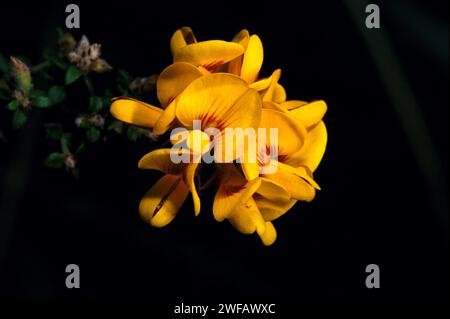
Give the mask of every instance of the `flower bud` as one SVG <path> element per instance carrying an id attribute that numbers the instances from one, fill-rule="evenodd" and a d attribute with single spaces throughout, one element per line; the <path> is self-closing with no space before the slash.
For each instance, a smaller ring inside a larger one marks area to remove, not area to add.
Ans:
<path id="1" fill-rule="evenodd" d="M 95 60 L 90 64 L 90 70 L 97 73 L 101 73 L 106 72 L 112 70 L 112 67 L 103 59 L 99 58 Z"/>
<path id="2" fill-rule="evenodd" d="M 32 85 L 30 70 L 27 65 L 17 58 L 13 57 L 10 58 L 11 72 L 13 77 L 16 83 L 16 88 L 22 91 L 25 97 L 29 95 Z"/>

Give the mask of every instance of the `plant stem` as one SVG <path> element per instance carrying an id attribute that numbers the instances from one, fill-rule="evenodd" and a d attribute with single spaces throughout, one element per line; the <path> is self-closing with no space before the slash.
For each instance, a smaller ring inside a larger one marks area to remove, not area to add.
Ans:
<path id="1" fill-rule="evenodd" d="M 44 61 L 44 62 L 39 63 L 41 64 L 36 65 L 31 68 L 31 73 L 36 73 L 41 71 L 46 68 L 50 66 L 52 64 L 48 61 Z"/>

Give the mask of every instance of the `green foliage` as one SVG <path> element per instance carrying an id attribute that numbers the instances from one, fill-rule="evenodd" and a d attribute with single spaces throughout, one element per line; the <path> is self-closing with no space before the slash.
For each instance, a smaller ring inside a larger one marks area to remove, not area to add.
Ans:
<path id="1" fill-rule="evenodd" d="M 14 112 L 12 120 L 12 125 L 13 129 L 17 129 L 21 128 L 26 124 L 28 117 L 26 111 L 20 108 L 19 108 L 14 111 Z"/>
<path id="2" fill-rule="evenodd" d="M 93 143 L 97 142 L 100 138 L 101 137 L 101 133 L 100 130 L 94 127 L 91 127 L 87 129 L 86 134 L 87 138 L 89 142 Z"/>
<path id="3" fill-rule="evenodd" d="M 114 72 L 108 72 L 111 68 L 105 59 L 99 59 L 92 61 L 89 67 L 81 69 L 69 61 L 68 54 L 76 47 L 77 42 L 70 33 L 59 30 L 59 40 L 51 47 L 42 48 L 42 61 L 34 65 L 25 57 L 18 55 L 14 55 L 15 59 L 11 60 L 0 53 L 0 102 L 9 112 L 3 112 L 10 117 L 11 126 L 16 130 L 24 127 L 30 117 L 35 116 L 36 109 L 39 109 L 44 120 L 51 120 L 44 124 L 42 129 L 43 137 L 50 141 L 47 152 L 48 156 L 44 162 L 45 166 L 58 169 L 65 168 L 77 179 L 81 171 L 78 166 L 79 156 L 83 160 L 88 158 L 88 152 L 93 143 L 100 143 L 109 139 L 109 135 L 121 135 L 124 139 L 135 141 L 148 134 L 147 130 L 127 125 L 107 115 L 112 98 L 122 95 L 139 98 L 139 96 L 134 96 L 129 87 L 134 78 L 125 70 L 118 70 Z M 71 85 L 80 79 L 82 77 L 84 85 Z M 108 81 L 96 81 L 101 77 L 110 77 Z M 99 73 L 98 77 L 93 77 L 91 73 Z M 42 143 L 43 147 L 47 147 L 48 143 Z"/>
<path id="4" fill-rule="evenodd" d="M 33 98 L 32 99 L 32 105 L 39 108 L 47 108 L 52 105 L 50 98 L 44 95 L 40 95 L 42 96 L 37 96 Z"/>
<path id="5" fill-rule="evenodd" d="M 15 100 L 14 100 L 10 102 L 6 105 L 6 108 L 11 111 L 15 111 L 19 108 L 20 104 L 19 101 Z"/>
<path id="6" fill-rule="evenodd" d="M 49 155 L 44 162 L 44 164 L 46 167 L 53 168 L 62 168 L 64 165 L 64 160 L 66 156 L 65 154 L 57 152 L 54 152 L 50 154 Z"/>
<path id="7" fill-rule="evenodd" d="M 51 87 L 50 88 L 48 92 L 48 96 L 52 104 L 53 105 L 61 103 L 64 99 L 66 94 L 65 90 L 66 89 L 62 86 L 55 85 Z"/>
<path id="8" fill-rule="evenodd" d="M 68 67 L 68 68 L 65 75 L 65 84 L 68 85 L 72 84 L 73 83 L 80 78 L 82 74 L 81 72 L 76 66 L 72 65 Z"/>
<path id="9" fill-rule="evenodd" d="M 98 113 L 102 110 L 103 106 L 103 100 L 101 97 L 97 96 L 93 96 L 90 98 L 89 107 L 89 111 L 94 113 Z"/>

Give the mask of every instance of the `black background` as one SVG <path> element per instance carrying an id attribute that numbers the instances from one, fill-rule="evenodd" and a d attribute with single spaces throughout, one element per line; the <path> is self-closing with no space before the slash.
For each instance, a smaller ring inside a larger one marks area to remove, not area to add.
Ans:
<path id="1" fill-rule="evenodd" d="M 0 143 L 0 200 L 9 199 L 1 207 L 10 214 L 2 219 L 3 258 L 1 262 L 0 295 L 21 297 L 123 296 L 138 297 L 167 297 L 175 303 L 183 297 L 259 297 L 267 299 L 300 296 L 433 296 L 448 294 L 448 196 L 446 183 L 448 168 L 448 1 L 377 1 L 381 9 L 381 30 L 364 29 L 362 24 L 366 14 L 362 9 L 360 22 L 352 18 L 344 1 L 207 2 L 129 1 L 78 2 L 81 10 L 81 29 L 76 35 L 86 34 L 92 42 L 102 43 L 104 57 L 115 67 L 127 69 L 134 76 L 144 76 L 159 72 L 171 62 L 169 43 L 172 33 L 181 26 L 191 25 L 198 39 L 229 39 L 244 27 L 260 36 L 266 49 L 262 75 L 267 76 L 278 66 L 283 72 L 281 80 L 290 99 L 325 99 L 329 108 L 325 118 L 329 134 L 327 151 L 315 177 L 322 189 L 312 203 L 299 203 L 287 214 L 275 222 L 279 237 L 272 247 L 263 247 L 256 236 L 241 235 L 227 223 L 215 223 L 210 208 L 212 194 L 205 193 L 200 217 L 193 217 L 191 201 L 187 201 L 174 221 L 163 229 L 152 228 L 140 220 L 137 209 L 140 198 L 160 176 L 159 172 L 137 170 L 136 163 L 149 149 L 148 145 L 112 141 L 91 149 L 89 159 L 81 164 L 81 178 L 77 181 L 68 174 L 43 168 L 42 162 L 45 158 L 43 134 L 39 126 L 44 119 L 38 115 L 22 133 L 11 133 L 8 143 Z M 24 54 L 35 63 L 40 61 L 39 51 L 57 26 L 64 27 L 66 2 L 16 2 L 0 4 L 0 49 L 3 54 Z M 388 37 L 427 126 L 427 132 L 415 131 L 418 135 L 429 134 L 439 162 L 420 163 L 402 124 L 410 122 L 409 112 L 396 113 L 370 49 L 363 40 L 363 34 L 381 32 Z M 68 290 L 65 286 L 65 266 L 71 263 L 79 264 L 81 271 L 81 290 Z M 373 262 L 381 268 L 381 289 L 371 291 L 365 287 L 365 267 Z M 5 119 L 0 119 L 1 126 L 9 124 Z"/>

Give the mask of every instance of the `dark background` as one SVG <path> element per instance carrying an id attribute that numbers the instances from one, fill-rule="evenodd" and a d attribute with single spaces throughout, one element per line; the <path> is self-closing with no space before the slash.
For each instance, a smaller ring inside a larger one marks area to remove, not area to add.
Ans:
<path id="1" fill-rule="evenodd" d="M 92 42 L 102 43 L 104 56 L 115 68 L 124 68 L 137 77 L 158 73 L 171 62 L 169 40 L 174 30 L 185 25 L 191 26 L 199 39 L 229 39 L 244 27 L 260 36 L 266 49 L 262 75 L 266 76 L 279 66 L 283 71 L 281 81 L 291 99 L 325 99 L 329 108 L 325 118 L 329 134 L 327 151 L 315 176 L 322 189 L 312 203 L 299 203 L 286 215 L 274 222 L 279 236 L 273 247 L 263 247 L 256 236 L 242 235 L 226 222 L 214 222 L 210 206 L 212 197 L 205 193 L 201 216 L 195 219 L 189 199 L 172 223 L 163 229 L 151 228 L 140 219 L 137 210 L 139 200 L 161 174 L 155 171 L 139 171 L 136 162 L 150 149 L 146 145 L 113 141 L 90 149 L 89 159 L 81 164 L 81 176 L 78 181 L 64 172 L 43 168 L 42 162 L 47 154 L 43 149 L 42 115 L 37 114 L 25 129 L 8 137 L 8 143 L 0 142 L 0 237 L 1 241 L 0 296 L 12 297 L 130 296 L 135 297 L 166 297 L 176 302 L 182 297 L 259 297 L 269 299 L 300 296 L 439 296 L 448 294 L 448 101 L 448 1 L 377 1 L 381 10 L 381 30 L 364 28 L 365 11 L 359 1 L 186 2 L 128 1 L 77 2 L 81 10 L 81 30 L 76 35 L 86 34 Z M 54 33 L 56 27 L 64 27 L 66 2 L 13 2 L 0 4 L 0 50 L 4 55 L 23 54 L 37 64 L 42 46 Z M 79 264 L 81 271 L 81 290 L 68 290 L 65 286 L 65 266 L 71 263 Z M 370 290 L 365 287 L 365 266 L 372 263 L 379 264 L 381 272 L 381 288 Z M 0 119 L 1 125 L 8 125 L 5 119 Z"/>

